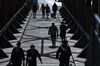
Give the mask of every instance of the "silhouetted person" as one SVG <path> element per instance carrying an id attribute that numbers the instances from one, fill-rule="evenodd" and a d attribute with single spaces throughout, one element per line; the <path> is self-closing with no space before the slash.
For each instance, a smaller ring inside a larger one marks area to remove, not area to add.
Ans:
<path id="1" fill-rule="evenodd" d="M 52 46 L 56 46 L 56 37 L 58 37 L 58 30 L 55 24 L 56 23 L 52 23 L 52 24 L 49 28 L 48 35 L 50 35 L 52 43 Z"/>
<path id="2" fill-rule="evenodd" d="M 53 15 L 54 18 L 56 18 L 56 14 L 58 9 L 58 7 L 55 2 L 52 7 Z"/>
<path id="3" fill-rule="evenodd" d="M 50 8 L 47 3 L 45 9 L 46 7 L 46 18 L 48 19 L 50 11 Z"/>
<path id="4" fill-rule="evenodd" d="M 42 18 L 45 18 L 45 6 L 46 5 L 42 4 L 40 9 L 42 12 Z"/>
<path id="5" fill-rule="evenodd" d="M 28 66 L 37 66 L 37 61 L 36 58 L 37 60 L 37 56 L 42 64 L 42 61 L 39 53 L 38 50 L 36 50 L 34 45 L 31 45 L 29 50 L 27 52 L 26 65 L 27 66 L 27 62 L 28 64 Z"/>
<path id="6" fill-rule="evenodd" d="M 69 60 L 71 55 L 71 51 L 69 46 L 67 45 L 68 41 L 64 41 L 62 45 L 58 48 L 56 55 L 56 58 L 59 59 L 59 63 L 60 61 L 59 66 L 69 66 Z"/>
<path id="7" fill-rule="evenodd" d="M 21 66 L 23 60 L 23 66 L 24 66 L 24 59 L 25 61 L 24 53 L 23 49 L 20 47 L 21 43 L 19 41 L 17 44 L 17 47 L 16 47 L 12 50 L 10 62 L 14 65 L 12 66 Z"/>
<path id="8" fill-rule="evenodd" d="M 33 18 L 36 18 L 37 6 L 34 2 L 32 10 L 33 12 Z"/>
<path id="9" fill-rule="evenodd" d="M 60 34 L 61 40 L 63 43 L 66 39 L 66 30 L 68 29 L 66 25 L 65 25 L 63 21 L 60 26 Z"/>

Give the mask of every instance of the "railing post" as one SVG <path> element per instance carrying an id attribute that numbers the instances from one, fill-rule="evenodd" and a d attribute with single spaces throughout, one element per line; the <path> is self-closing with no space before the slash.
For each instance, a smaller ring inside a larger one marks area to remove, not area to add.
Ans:
<path id="1" fill-rule="evenodd" d="M 43 55 L 44 51 L 43 53 L 44 49 L 44 39 L 41 39 L 41 55 Z"/>

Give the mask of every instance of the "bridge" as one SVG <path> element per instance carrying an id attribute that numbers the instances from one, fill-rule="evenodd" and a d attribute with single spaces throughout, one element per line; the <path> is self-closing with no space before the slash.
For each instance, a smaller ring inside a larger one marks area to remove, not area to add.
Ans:
<path id="1" fill-rule="evenodd" d="M 100 4 L 99 0 L 79 0 L 75 1 L 71 0 L 61 0 L 57 1 L 53 0 L 38 0 L 39 8 L 42 3 L 46 4 L 50 4 L 49 5 L 51 9 L 54 2 L 58 5 L 59 9 L 57 13 L 57 19 L 49 17 L 49 19 L 44 19 L 43 20 L 42 15 L 40 10 L 37 11 L 36 18 L 33 18 L 32 7 L 33 1 L 31 0 L 19 0 L 18 2 L 15 0 L 12 2 L 11 0 L 7 1 L 5 0 L 1 0 L 0 3 L 0 25 L 0 66 L 5 66 L 8 64 L 11 54 L 12 49 L 16 46 L 17 42 L 19 41 L 21 42 L 21 46 L 24 50 L 24 51 L 26 55 L 26 52 L 29 48 L 31 44 L 34 44 L 41 55 L 43 62 L 43 64 L 40 63 L 38 59 L 36 60 L 38 61 L 37 66 L 59 66 L 59 62 L 58 59 L 54 58 L 56 57 L 56 52 L 61 43 L 60 35 L 57 39 L 57 41 L 56 43 L 58 47 L 54 48 L 50 48 L 50 47 L 52 44 L 50 37 L 48 34 L 48 30 L 52 22 L 55 23 L 59 31 L 60 31 L 59 26 L 60 28 L 60 23 L 63 21 L 68 28 L 68 29 L 66 32 L 66 37 L 68 41 L 71 51 L 72 55 L 70 58 L 70 66 L 100 66 L 100 62 L 99 64 L 100 59 L 100 55 L 99 51 L 100 47 L 100 15 L 99 17 L 100 11 Z"/>

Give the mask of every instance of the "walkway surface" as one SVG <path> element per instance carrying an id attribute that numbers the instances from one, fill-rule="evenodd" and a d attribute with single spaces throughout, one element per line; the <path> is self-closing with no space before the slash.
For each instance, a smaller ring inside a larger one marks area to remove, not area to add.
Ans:
<path id="1" fill-rule="evenodd" d="M 17 37 L 17 40 L 13 40 L 9 42 L 14 46 L 17 46 L 15 45 L 16 43 L 21 37 L 22 36 L 21 45 L 22 43 L 21 47 L 25 50 L 27 51 L 29 49 L 30 45 L 34 44 L 36 47 L 35 47 L 39 52 L 40 53 L 44 54 L 42 56 L 43 64 L 40 63 L 38 59 L 37 58 L 38 64 L 38 66 L 59 66 L 59 62 L 56 58 L 55 60 L 55 55 L 58 48 L 49 48 L 52 44 L 50 38 L 50 36 L 48 34 L 48 29 L 52 22 L 55 23 L 58 28 L 59 31 L 59 29 L 60 21 L 62 20 L 61 15 L 60 17 L 59 12 L 56 19 L 49 17 L 49 19 L 42 19 L 41 12 L 39 11 L 38 10 L 37 15 L 36 17 L 38 18 L 33 18 L 32 13 L 32 12 L 31 10 L 28 16 L 27 17 L 25 22 L 24 20 L 24 24 L 21 26 L 24 28 L 20 29 L 17 29 L 21 32 L 17 34 L 14 35 Z M 82 50 L 82 49 L 71 47 L 78 41 L 74 40 L 70 40 L 70 37 L 74 34 L 71 34 L 67 33 L 66 37 L 67 37 L 69 44 L 71 48 L 72 54 L 73 52 L 74 60 L 76 60 L 78 61 L 75 61 L 76 65 L 77 66 L 84 66 L 84 63 L 81 62 L 85 62 L 85 59 L 79 58 L 77 56 Z M 9 60 L 11 54 L 10 54 L 12 50 L 12 48 L 6 48 L 8 49 L 3 49 L 5 53 L 6 52 L 9 57 L 9 58 L 0 59 L 0 62 L 4 61 Z M 59 36 L 57 39 L 56 45 L 58 46 L 61 45 L 61 41 Z M 9 62 L 2 62 L 4 63 L 0 63 L 0 66 L 7 66 L 5 65 Z M 75 66 L 72 62 L 74 61 L 73 60 L 71 56 L 70 61 L 72 61 L 69 63 L 73 65 L 71 66 Z M 42 45 L 43 43 L 43 48 L 45 49 L 41 49 Z M 41 4 L 42 2 L 43 1 L 39 2 Z M 48 3 L 46 0 L 45 3 Z M 25 29 L 25 33 L 24 31 Z M 23 34 L 23 36 L 21 35 Z"/>

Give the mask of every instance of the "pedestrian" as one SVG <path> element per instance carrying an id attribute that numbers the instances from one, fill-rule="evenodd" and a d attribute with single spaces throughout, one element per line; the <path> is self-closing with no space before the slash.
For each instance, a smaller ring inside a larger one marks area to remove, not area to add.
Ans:
<path id="1" fill-rule="evenodd" d="M 56 14 L 58 9 L 58 7 L 55 2 L 52 7 L 53 15 L 54 18 L 56 18 Z"/>
<path id="2" fill-rule="evenodd" d="M 36 62 L 37 57 L 38 57 L 42 65 L 42 60 L 39 53 L 37 49 L 36 50 L 34 45 L 31 45 L 29 50 L 27 52 L 26 65 L 27 66 L 28 63 L 28 66 L 37 66 L 37 60 Z"/>
<path id="3" fill-rule="evenodd" d="M 33 18 L 36 18 L 36 14 L 38 6 L 37 8 L 37 4 L 34 3 L 33 6 L 32 10 L 33 12 Z"/>
<path id="4" fill-rule="evenodd" d="M 42 3 L 40 10 L 42 11 L 42 18 L 45 18 L 45 5 Z"/>
<path id="5" fill-rule="evenodd" d="M 52 23 L 52 24 L 49 28 L 48 35 L 50 35 L 52 43 L 52 47 L 56 47 L 56 37 L 58 37 L 58 30 L 55 24 L 56 23 Z"/>
<path id="6" fill-rule="evenodd" d="M 48 4 L 47 3 L 45 9 L 46 7 L 46 18 L 48 19 L 49 18 L 50 8 Z"/>
<path id="7" fill-rule="evenodd" d="M 24 59 L 25 61 L 24 53 L 23 49 L 19 46 L 21 45 L 20 40 L 17 44 L 17 48 L 16 46 L 12 51 L 11 55 L 10 64 L 11 62 L 13 66 L 21 66 L 23 60 L 23 66 L 24 66 Z"/>
<path id="8" fill-rule="evenodd" d="M 66 30 L 68 29 L 66 25 L 65 25 L 63 21 L 60 26 L 60 34 L 61 40 L 63 43 L 66 39 Z"/>
<path id="9" fill-rule="evenodd" d="M 68 40 L 64 41 L 60 47 L 58 49 L 56 54 L 56 58 L 59 59 L 59 63 L 60 61 L 59 66 L 69 66 L 69 60 L 71 55 L 71 51 L 69 46 L 68 45 L 68 41 L 66 41 Z"/>

